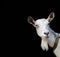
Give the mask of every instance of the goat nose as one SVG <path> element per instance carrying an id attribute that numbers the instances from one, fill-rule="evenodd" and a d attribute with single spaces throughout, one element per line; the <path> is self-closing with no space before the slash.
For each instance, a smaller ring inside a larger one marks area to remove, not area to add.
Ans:
<path id="1" fill-rule="evenodd" d="M 46 34 L 46 32 L 43 34 L 48 35 L 49 33 L 48 31 Z"/>

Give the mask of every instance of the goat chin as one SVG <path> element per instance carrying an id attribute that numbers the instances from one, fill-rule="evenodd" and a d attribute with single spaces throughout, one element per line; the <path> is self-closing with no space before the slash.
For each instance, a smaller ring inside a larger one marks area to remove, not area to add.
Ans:
<path id="1" fill-rule="evenodd" d="M 49 47 L 48 49 L 48 45 L 51 47 L 55 46 L 53 45 L 55 44 L 51 44 L 48 39 L 49 38 L 42 38 L 41 47 L 45 52 L 45 50 L 48 51 Z"/>
<path id="2" fill-rule="evenodd" d="M 45 37 L 45 39 L 42 39 L 41 46 L 42 49 L 48 51 L 48 41 Z"/>

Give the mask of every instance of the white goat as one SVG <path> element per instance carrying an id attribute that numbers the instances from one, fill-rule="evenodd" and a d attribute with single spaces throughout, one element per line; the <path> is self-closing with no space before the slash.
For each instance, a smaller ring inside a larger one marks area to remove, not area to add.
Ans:
<path id="1" fill-rule="evenodd" d="M 60 57 L 60 34 L 55 32 L 49 27 L 49 23 L 53 20 L 55 16 L 54 12 L 51 12 L 47 19 L 44 18 L 36 20 L 36 21 L 30 16 L 28 16 L 28 22 L 33 25 L 36 29 L 38 36 L 40 36 L 42 40 L 41 43 L 41 47 L 42 49 L 47 51 L 49 49 L 48 46 L 48 45 L 53 48 L 55 49 L 53 51 L 56 56 L 56 57 Z"/>

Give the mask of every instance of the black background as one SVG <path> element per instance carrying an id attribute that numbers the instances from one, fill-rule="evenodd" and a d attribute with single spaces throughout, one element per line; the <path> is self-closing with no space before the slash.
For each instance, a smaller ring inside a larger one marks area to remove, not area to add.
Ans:
<path id="1" fill-rule="evenodd" d="M 43 0 L 39 0 L 41 1 L 14 1 L 12 2 L 10 7 L 14 8 L 15 9 L 10 9 L 9 12 L 12 13 L 8 16 L 9 21 L 8 20 L 6 21 L 8 21 L 7 25 L 9 22 L 10 21 L 13 21 L 9 23 L 11 24 L 7 26 L 7 31 L 8 29 L 7 33 L 6 38 L 3 38 L 1 42 L 2 42 L 1 47 L 0 53 L 1 52 L 0 54 L 5 55 L 3 54 L 8 55 L 6 54 L 11 55 L 24 56 L 28 56 L 29 57 L 30 56 L 43 57 L 47 56 L 45 57 L 55 57 L 55 55 L 54 55 L 51 47 L 49 47 L 49 50 L 47 52 L 42 50 L 40 46 L 41 42 L 41 40 L 39 36 L 38 36 L 34 27 L 27 22 L 27 20 L 28 16 L 32 16 L 35 20 L 39 18 L 47 18 L 48 16 L 51 12 L 55 12 L 55 18 L 54 19 L 50 24 L 51 27 L 54 31 L 59 33 L 60 31 L 60 2 L 57 0 L 58 1 L 52 0 L 47 0 L 49 1 L 45 0 L 47 1 Z M 10 20 L 12 19 L 13 19 L 15 20 Z"/>
<path id="2" fill-rule="evenodd" d="M 4 0 L 1 0 L 0 3 L 0 8 L 4 8 Z"/>

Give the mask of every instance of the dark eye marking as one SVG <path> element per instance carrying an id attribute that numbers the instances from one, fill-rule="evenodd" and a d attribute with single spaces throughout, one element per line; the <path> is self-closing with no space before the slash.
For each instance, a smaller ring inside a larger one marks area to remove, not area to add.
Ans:
<path id="1" fill-rule="evenodd" d="M 34 26 L 38 27 L 40 26 L 36 25 Z"/>
<path id="2" fill-rule="evenodd" d="M 37 24 L 36 26 L 38 26 Z"/>

